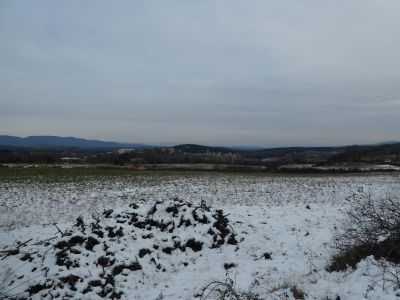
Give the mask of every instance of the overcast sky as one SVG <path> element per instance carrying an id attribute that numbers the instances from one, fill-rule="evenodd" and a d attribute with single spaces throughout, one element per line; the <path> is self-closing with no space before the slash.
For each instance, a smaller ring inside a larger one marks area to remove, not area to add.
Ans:
<path id="1" fill-rule="evenodd" d="M 61 135 L 129 142 L 160 143 L 197 143 L 213 145 L 248 145 L 271 146 L 302 145 L 335 145 L 400 140 L 400 1 L 348 1 L 284 1 L 220 1 L 216 0 L 202 1 L 28 1 L 0 0 L 0 134 L 20 135 Z"/>

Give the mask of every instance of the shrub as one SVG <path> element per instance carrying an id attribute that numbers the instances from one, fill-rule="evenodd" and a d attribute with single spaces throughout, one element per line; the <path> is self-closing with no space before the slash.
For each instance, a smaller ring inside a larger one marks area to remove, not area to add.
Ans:
<path id="1" fill-rule="evenodd" d="M 237 289 L 233 280 L 229 279 L 225 281 L 211 281 L 208 285 L 204 287 L 202 293 L 198 295 L 200 298 L 200 300 L 205 300 L 212 296 L 214 300 L 215 298 L 219 300 L 260 300 L 259 296 L 255 293 L 248 291 L 242 291 Z"/>
<path id="2" fill-rule="evenodd" d="M 326 269 L 329 271 L 341 271 L 350 266 L 354 268 L 358 262 L 367 257 L 372 255 L 376 259 L 384 258 L 386 260 L 397 264 L 400 263 L 400 196 L 395 193 L 376 199 L 369 193 L 360 190 L 360 193 L 355 196 L 350 200 L 351 207 L 348 211 L 345 218 L 343 228 L 336 233 L 335 240 L 335 245 L 338 251 L 338 255 L 334 256 L 331 265 Z"/>

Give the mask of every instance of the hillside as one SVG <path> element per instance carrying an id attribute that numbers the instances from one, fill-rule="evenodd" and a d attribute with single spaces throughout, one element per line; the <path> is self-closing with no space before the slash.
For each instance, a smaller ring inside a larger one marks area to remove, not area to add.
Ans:
<path id="1" fill-rule="evenodd" d="M 180 144 L 182 145 L 177 145 L 173 147 L 176 151 L 177 150 L 188 153 L 228 153 L 241 152 L 240 150 L 228 148 L 226 147 L 218 147 L 208 146 L 193 144 Z"/>
<path id="2" fill-rule="evenodd" d="M 49 136 L 30 136 L 23 138 L 15 136 L 0 135 L 0 146 L 7 147 L 41 148 L 39 149 L 48 148 L 71 148 L 94 149 L 105 149 L 128 148 L 141 148 L 146 147 L 142 144 L 136 144 L 124 143 L 112 142 L 96 140 L 90 140 L 81 138 L 71 137 Z"/>

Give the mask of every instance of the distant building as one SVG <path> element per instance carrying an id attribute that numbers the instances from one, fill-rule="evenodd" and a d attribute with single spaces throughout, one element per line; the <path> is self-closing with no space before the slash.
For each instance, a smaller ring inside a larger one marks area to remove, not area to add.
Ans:
<path id="1" fill-rule="evenodd" d="M 121 148 L 119 149 L 118 150 L 118 154 L 124 154 L 128 153 L 133 152 L 136 150 L 134 149 L 125 148 Z"/>
<path id="2" fill-rule="evenodd" d="M 67 163 L 76 162 L 80 162 L 81 160 L 80 158 L 76 157 L 63 157 L 62 156 L 61 161 Z"/>

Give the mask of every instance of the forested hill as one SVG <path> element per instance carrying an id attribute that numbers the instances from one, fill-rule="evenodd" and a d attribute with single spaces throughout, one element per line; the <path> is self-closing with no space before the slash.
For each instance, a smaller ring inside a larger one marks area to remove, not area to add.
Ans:
<path id="1" fill-rule="evenodd" d="M 96 140 L 90 140 L 81 138 L 71 137 L 49 136 L 30 136 L 23 138 L 15 136 L 4 135 L 0 135 L 0 146 L 7 147 L 42 148 L 72 148 L 95 149 L 105 149 L 128 148 L 142 148 L 146 146 L 142 144 L 121 143 Z"/>

